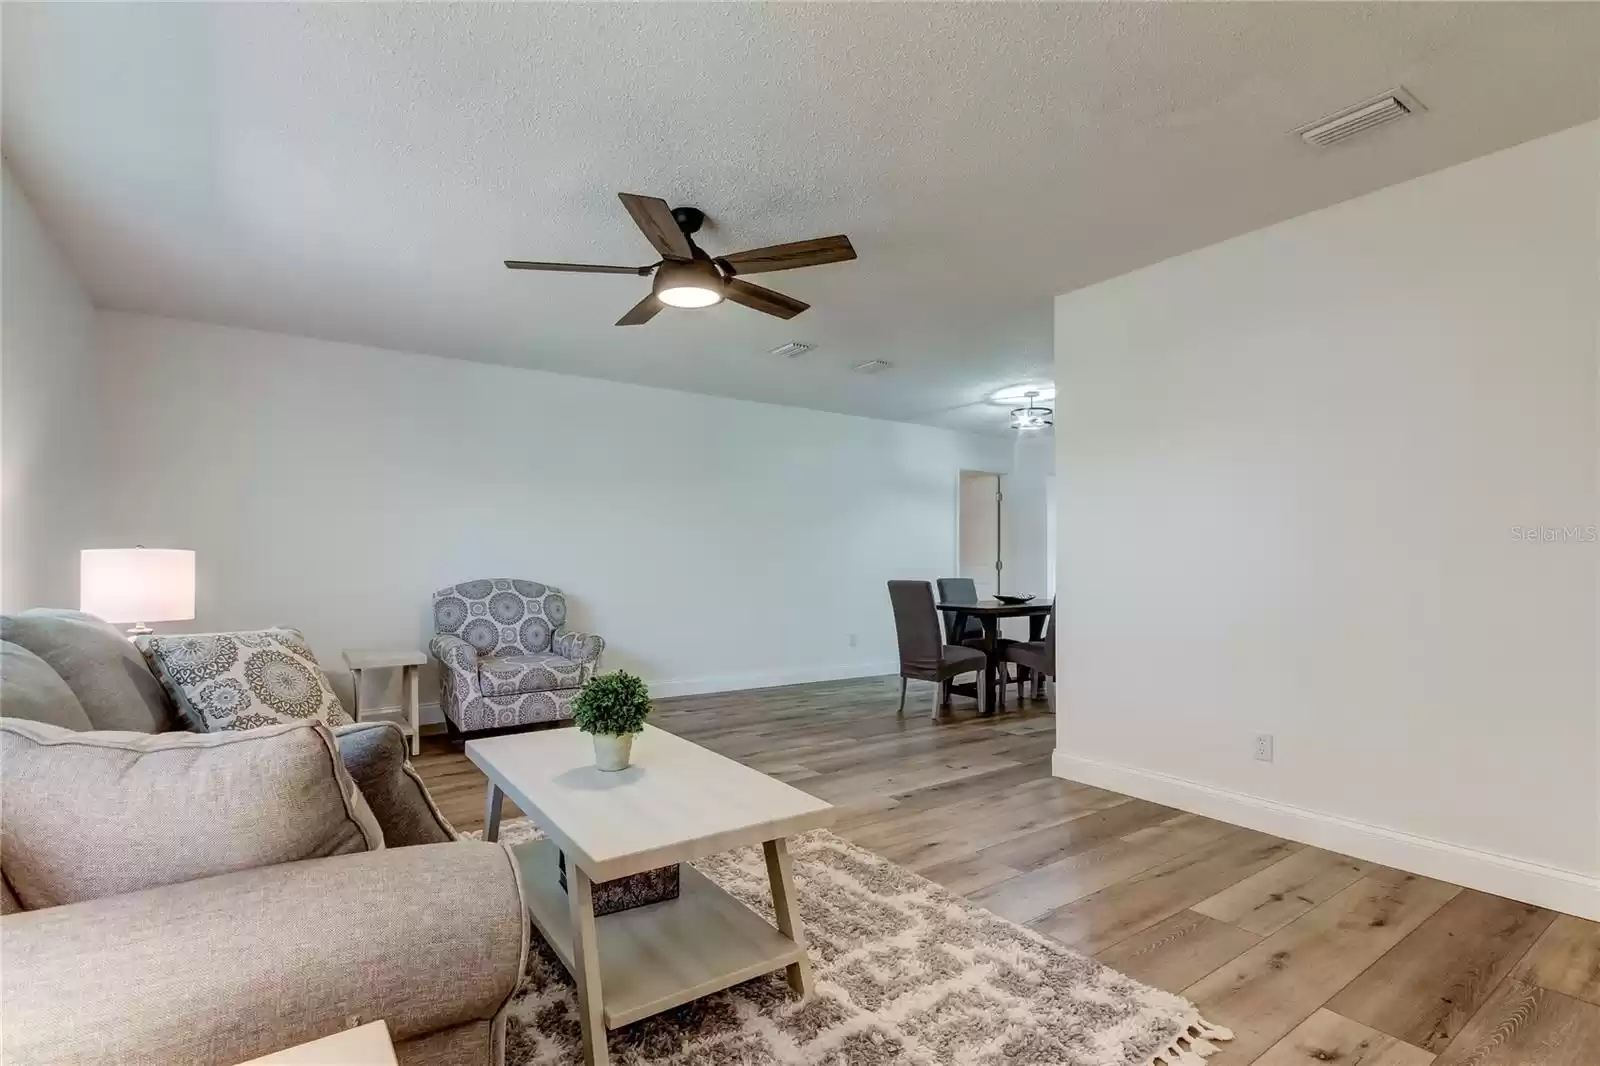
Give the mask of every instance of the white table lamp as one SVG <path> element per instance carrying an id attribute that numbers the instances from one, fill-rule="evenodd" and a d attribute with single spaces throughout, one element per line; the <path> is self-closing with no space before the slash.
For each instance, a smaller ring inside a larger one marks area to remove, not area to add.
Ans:
<path id="1" fill-rule="evenodd" d="M 81 551 L 80 578 L 80 606 L 83 611 L 115 623 L 133 623 L 128 633 L 131 638 L 154 632 L 146 623 L 151 622 L 191 620 L 195 617 L 195 552 L 190 550 L 136 548 L 129 549 L 94 549 Z"/>

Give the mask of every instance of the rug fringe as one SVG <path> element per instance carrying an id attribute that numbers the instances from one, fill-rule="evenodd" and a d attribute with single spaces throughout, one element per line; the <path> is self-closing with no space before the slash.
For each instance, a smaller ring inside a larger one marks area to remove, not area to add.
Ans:
<path id="1" fill-rule="evenodd" d="M 1232 1031 L 1224 1027 L 1212 1025 L 1203 1019 L 1196 1019 L 1167 1046 L 1150 1060 L 1149 1066 L 1204 1066 L 1205 1060 L 1221 1050 L 1213 1041 L 1227 1041 L 1233 1038 Z"/>

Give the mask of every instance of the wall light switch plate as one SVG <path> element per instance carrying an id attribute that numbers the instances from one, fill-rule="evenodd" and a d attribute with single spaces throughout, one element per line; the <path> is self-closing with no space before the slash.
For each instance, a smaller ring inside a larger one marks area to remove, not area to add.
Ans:
<path id="1" fill-rule="evenodd" d="M 848 643 L 849 647 L 854 648 L 858 646 L 858 635 L 852 633 L 848 635 Z"/>
<path id="2" fill-rule="evenodd" d="M 1254 739 L 1253 756 L 1255 760 L 1270 763 L 1274 761 L 1274 735 L 1262 733 L 1256 735 Z"/>

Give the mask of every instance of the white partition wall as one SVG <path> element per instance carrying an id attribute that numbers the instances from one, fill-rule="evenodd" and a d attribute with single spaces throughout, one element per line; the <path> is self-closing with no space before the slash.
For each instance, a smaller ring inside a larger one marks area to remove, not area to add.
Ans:
<path id="1" fill-rule="evenodd" d="M 1600 320 L 1600 123 L 1559 133 L 1059 297 L 1057 309 L 1059 575 L 1063 664 L 1057 772 L 1508 895 L 1600 917 L 1597 714 L 1597 324 Z M 1275 737 L 1275 762 L 1252 758 L 1257 733 Z"/>

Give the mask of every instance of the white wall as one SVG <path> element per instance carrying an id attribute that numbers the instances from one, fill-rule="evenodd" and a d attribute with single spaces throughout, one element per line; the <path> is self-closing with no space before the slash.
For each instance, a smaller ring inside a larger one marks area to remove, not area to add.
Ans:
<path id="1" fill-rule="evenodd" d="M 0 436 L 0 610 L 11 612 L 42 605 L 78 606 L 78 552 L 90 539 L 98 502 L 98 426 L 94 346 L 95 313 L 82 288 L 42 228 L 8 169 L 4 169 L 0 217 Z"/>
<path id="2" fill-rule="evenodd" d="M 1597 319 L 1600 315 L 1600 125 L 1588 124 L 1059 297 L 1056 312 L 1057 379 L 1063 393 L 1058 450 L 1062 664 L 1057 772 L 1598 918 L 1597 544 L 1527 542 L 1516 526 L 1589 527 L 1597 522 Z M 1252 762 L 1252 734 L 1276 735 L 1276 763 Z"/>
<path id="3" fill-rule="evenodd" d="M 1028 594 L 1047 598 L 1052 594 L 1050 544 L 1052 475 L 1054 464 L 1053 440 L 1046 435 L 1012 435 L 1004 446 L 1009 455 L 1008 471 L 999 475 L 969 471 L 962 472 L 960 511 L 960 557 L 956 573 L 976 580 L 979 598 L 991 598 L 996 590 L 995 555 L 1001 558 L 1000 591 L 1006 594 Z M 1000 634 L 1016 641 L 1030 638 L 1030 621 L 1020 618 L 1001 621 Z M 996 488 L 1002 492 L 997 532 Z"/>
<path id="4" fill-rule="evenodd" d="M 961 489 L 958 575 L 975 579 L 980 598 L 990 598 L 996 590 L 995 557 L 1002 559 L 1001 590 L 1005 593 L 1047 595 L 1051 565 L 1048 557 L 1050 476 L 1030 467 L 1022 457 L 1014 454 L 1010 471 L 1003 474 L 963 471 Z M 995 493 L 1000 490 L 1003 499 L 997 508 Z"/>
<path id="5" fill-rule="evenodd" d="M 396 642 L 420 647 L 431 633 L 429 595 L 437 587 L 477 576 L 521 576 L 563 587 L 571 598 L 573 622 L 608 639 L 607 665 L 641 673 L 661 695 L 896 671 L 897 656 L 885 580 L 947 575 L 955 557 L 957 471 L 1004 462 L 1006 442 L 929 428 L 170 320 L 105 312 L 99 332 L 109 439 L 139 442 L 115 452 L 108 478 L 108 536 L 198 551 L 198 619 L 187 630 L 289 623 L 302 628 L 330 670 L 338 670 L 340 648 Z"/>
<path id="6" fill-rule="evenodd" d="M 1054 439 L 1049 432 L 1029 431 L 1024 433 L 1012 433 L 1009 445 L 1010 461 L 1003 485 L 1005 501 L 1004 557 L 1005 563 L 1003 586 L 1007 593 L 1048 595 L 1050 566 L 1048 562 L 1050 481 L 1055 468 Z M 1020 631 L 1026 636 L 1027 627 L 1024 622 Z"/>

